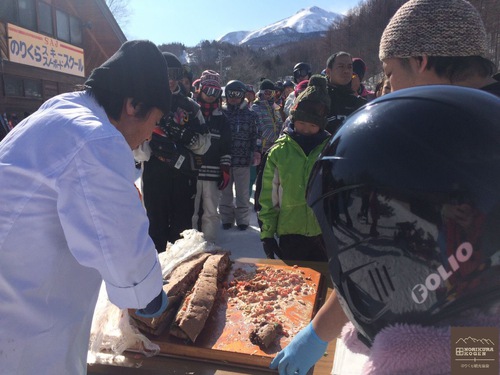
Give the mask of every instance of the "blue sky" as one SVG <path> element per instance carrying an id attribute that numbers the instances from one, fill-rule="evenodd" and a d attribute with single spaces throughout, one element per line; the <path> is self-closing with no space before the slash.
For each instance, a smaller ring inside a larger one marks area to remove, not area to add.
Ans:
<path id="1" fill-rule="evenodd" d="M 229 32 L 236 31 L 252 31 L 293 15 L 301 9 L 313 6 L 317 6 L 326 10 L 342 14 L 359 4 L 363 0 L 252 0 L 248 1 L 234 0 L 178 0 L 174 1 L 166 0 L 129 0 L 130 17 L 127 25 L 122 28 L 128 39 L 148 39 L 157 44 L 179 42 L 191 48 L 203 40 L 214 40 Z"/>

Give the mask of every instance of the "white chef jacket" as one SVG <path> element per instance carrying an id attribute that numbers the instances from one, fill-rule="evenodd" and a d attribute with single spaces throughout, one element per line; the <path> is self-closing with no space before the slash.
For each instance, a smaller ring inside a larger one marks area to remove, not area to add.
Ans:
<path id="1" fill-rule="evenodd" d="M 15 127 L 0 144 L 0 374 L 85 374 L 87 353 L 92 317 L 101 281 L 105 281 L 110 300 L 120 308 L 144 308 L 162 289 L 161 269 L 153 242 L 148 235 L 148 220 L 134 185 L 135 171 L 132 153 L 124 137 L 109 121 L 105 112 L 92 97 L 83 92 L 60 95 L 43 104 L 41 108 Z"/>

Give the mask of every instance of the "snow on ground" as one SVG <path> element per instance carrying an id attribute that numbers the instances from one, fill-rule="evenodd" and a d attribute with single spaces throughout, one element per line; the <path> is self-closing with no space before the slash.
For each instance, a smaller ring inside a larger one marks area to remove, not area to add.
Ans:
<path id="1" fill-rule="evenodd" d="M 235 226 L 228 230 L 223 230 L 221 224 L 218 235 L 216 245 L 218 245 L 225 250 L 231 251 L 231 258 L 235 259 L 243 257 L 254 258 L 266 258 L 260 240 L 260 232 L 257 221 L 257 215 L 253 208 L 253 192 L 250 201 L 250 216 L 249 227 L 244 231 L 240 230 Z M 137 175 L 136 185 L 140 190 L 142 186 L 141 179 L 141 171 L 137 170 Z"/>
<path id="2" fill-rule="evenodd" d="M 220 245 L 223 249 L 231 251 L 231 258 L 236 259 L 241 257 L 258 258 L 266 258 L 260 240 L 260 232 L 257 221 L 257 217 L 253 207 L 253 199 L 252 197 L 250 208 L 250 224 L 246 231 L 241 231 L 235 226 L 228 230 L 223 230 L 221 226 L 218 234 L 217 245 Z"/>

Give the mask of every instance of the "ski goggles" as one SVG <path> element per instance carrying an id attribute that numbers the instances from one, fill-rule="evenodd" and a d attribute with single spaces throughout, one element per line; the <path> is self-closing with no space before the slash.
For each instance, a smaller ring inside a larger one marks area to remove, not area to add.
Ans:
<path id="1" fill-rule="evenodd" d="M 243 98 L 244 96 L 244 92 L 235 90 L 231 90 L 226 92 L 226 97 L 229 98 Z"/>
<path id="2" fill-rule="evenodd" d="M 182 68 L 168 68 L 168 72 L 169 80 L 173 80 L 177 81 L 183 78 L 183 72 Z"/>
<path id="3" fill-rule="evenodd" d="M 300 69 L 295 71 L 294 72 L 294 77 L 304 77 L 309 75 L 309 71 L 306 69 Z"/>
<path id="4" fill-rule="evenodd" d="M 208 86 L 203 86 L 201 90 L 204 94 L 210 97 L 219 97 L 222 92 L 223 91 L 219 88 Z"/>

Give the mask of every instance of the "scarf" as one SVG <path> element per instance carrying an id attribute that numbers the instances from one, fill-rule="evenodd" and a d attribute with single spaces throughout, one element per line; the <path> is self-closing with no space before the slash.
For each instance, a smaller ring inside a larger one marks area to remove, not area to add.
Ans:
<path id="1" fill-rule="evenodd" d="M 316 147 L 323 142 L 325 138 L 327 138 L 330 134 L 323 130 L 321 130 L 317 133 L 313 135 L 305 135 L 297 133 L 294 128 L 294 125 L 291 121 L 287 129 L 284 130 L 284 133 L 288 134 L 302 149 L 307 156 L 315 147 Z"/>
<path id="2" fill-rule="evenodd" d="M 219 100 L 216 100 L 216 101 L 212 103 L 208 103 L 202 100 L 201 95 L 200 95 L 197 100 L 198 104 L 200 105 L 200 109 L 202 113 L 204 118 L 207 119 L 209 118 L 215 109 L 219 108 Z"/>

